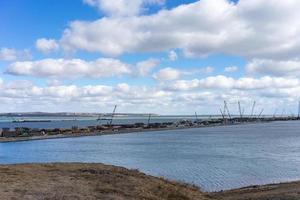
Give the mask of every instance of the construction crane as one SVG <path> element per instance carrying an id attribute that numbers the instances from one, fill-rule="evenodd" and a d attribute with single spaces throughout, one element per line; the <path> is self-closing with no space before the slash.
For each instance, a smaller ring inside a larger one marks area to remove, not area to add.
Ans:
<path id="1" fill-rule="evenodd" d="M 241 120 L 243 117 L 243 113 L 242 113 L 240 101 L 238 101 L 238 107 Z"/>
<path id="2" fill-rule="evenodd" d="M 198 121 L 198 116 L 196 111 L 195 114 L 196 121 Z"/>
<path id="3" fill-rule="evenodd" d="M 221 108 L 220 107 L 220 112 L 223 119 L 225 118 L 224 114 Z"/>
<path id="4" fill-rule="evenodd" d="M 148 124 L 147 122 L 148 126 L 149 126 L 151 118 L 151 113 L 149 113 L 148 120 Z"/>
<path id="5" fill-rule="evenodd" d="M 225 111 L 226 111 L 230 120 L 231 120 L 231 115 L 228 108 L 227 103 L 228 102 L 224 101 L 224 113 L 225 115 Z"/>
<path id="6" fill-rule="evenodd" d="M 263 108 L 258 116 L 258 120 L 260 118 L 264 110 Z"/>
<path id="7" fill-rule="evenodd" d="M 226 123 L 225 119 L 225 115 L 220 107 L 220 111 L 223 121 L 224 125 Z"/>
<path id="8" fill-rule="evenodd" d="M 281 119 L 285 114 L 286 112 L 284 108 L 283 109 L 281 115 Z"/>
<path id="9" fill-rule="evenodd" d="M 277 107 L 274 112 L 273 117 L 274 119 L 276 116 L 276 114 L 278 110 Z"/>
<path id="10" fill-rule="evenodd" d="M 256 101 L 254 101 L 252 107 L 251 112 L 251 116 L 250 116 L 252 119 L 254 112 L 254 110 L 256 105 Z"/>
<path id="11" fill-rule="evenodd" d="M 116 111 L 117 105 L 115 105 L 112 113 L 111 118 L 109 125 L 111 126 L 113 121 L 114 116 Z"/>

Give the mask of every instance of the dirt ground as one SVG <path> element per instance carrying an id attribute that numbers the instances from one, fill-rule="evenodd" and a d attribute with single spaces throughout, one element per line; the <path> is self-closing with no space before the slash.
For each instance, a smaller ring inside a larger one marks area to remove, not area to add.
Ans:
<path id="1" fill-rule="evenodd" d="M 146 175 L 135 170 L 129 170 L 124 168 L 100 164 L 90 164 L 71 163 L 67 164 L 33 164 L 11 165 L 0 165 L 0 200 L 27 200 L 32 199 L 37 200 L 41 199 L 74 200 L 78 199 L 83 200 L 105 199 L 116 200 L 218 200 L 300 200 L 300 182 L 277 184 L 262 186 L 256 186 L 215 193 L 204 193 L 197 187 L 186 184 L 169 181 L 164 179 Z"/>

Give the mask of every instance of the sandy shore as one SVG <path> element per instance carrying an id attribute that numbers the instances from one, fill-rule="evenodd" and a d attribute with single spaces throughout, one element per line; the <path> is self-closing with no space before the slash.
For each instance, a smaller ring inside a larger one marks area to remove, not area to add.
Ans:
<path id="1" fill-rule="evenodd" d="M 11 165 L 0 165 L 0 200 L 10 200 L 49 199 L 64 199 L 69 200 L 78 199 L 82 200 L 91 199 L 132 200 L 253 200 L 300 200 L 300 182 L 297 182 L 250 187 L 215 193 L 206 193 L 194 186 L 167 180 L 143 174 L 135 170 L 129 170 L 121 167 L 99 164 L 88 164 L 72 163 L 66 164 L 33 164 Z"/>

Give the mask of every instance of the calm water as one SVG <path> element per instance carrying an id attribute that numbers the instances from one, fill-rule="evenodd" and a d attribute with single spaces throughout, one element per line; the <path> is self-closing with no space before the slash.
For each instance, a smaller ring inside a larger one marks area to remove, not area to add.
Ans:
<path id="1" fill-rule="evenodd" d="M 100 162 L 138 169 L 149 174 L 161 176 L 176 180 L 180 180 L 198 185 L 205 190 L 210 191 L 234 188 L 256 184 L 262 184 L 300 179 L 300 122 L 276 122 L 272 123 L 195 129 L 169 131 L 151 132 L 136 134 L 110 135 L 104 136 L 60 139 L 11 143 L 0 143 L 0 163 L 56 162 Z"/>

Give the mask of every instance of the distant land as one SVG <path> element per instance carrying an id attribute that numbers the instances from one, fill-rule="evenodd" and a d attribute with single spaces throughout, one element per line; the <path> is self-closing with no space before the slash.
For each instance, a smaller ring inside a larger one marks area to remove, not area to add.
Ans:
<path id="1" fill-rule="evenodd" d="M 111 113 L 82 113 L 64 112 L 51 113 L 47 112 L 14 112 L 12 113 L 0 113 L 0 117 L 97 117 L 100 115 L 104 116 L 107 115 L 111 115 Z M 142 117 L 149 116 L 149 113 L 116 113 L 113 115 L 118 116 L 122 116 L 127 117 L 125 116 L 132 117 Z M 151 113 L 152 116 L 160 116 L 157 114 Z"/>

